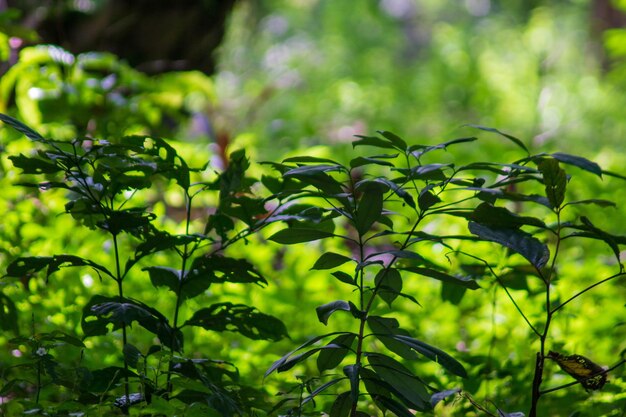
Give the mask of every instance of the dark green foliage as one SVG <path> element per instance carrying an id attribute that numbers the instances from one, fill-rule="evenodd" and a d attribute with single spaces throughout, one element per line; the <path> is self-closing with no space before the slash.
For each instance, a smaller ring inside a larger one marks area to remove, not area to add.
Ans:
<path id="1" fill-rule="evenodd" d="M 569 208 L 612 207 L 613 202 L 600 198 L 569 201 L 567 165 L 598 176 L 604 174 L 598 165 L 584 158 L 561 153 L 531 155 L 521 140 L 492 128 L 477 127 L 502 136 L 524 152 L 523 158 L 512 162 L 481 161 L 459 164 L 438 158 L 438 152 L 476 145 L 476 138 L 460 138 L 433 145 L 415 145 L 391 132 L 381 131 L 378 136 L 362 136 L 354 142 L 355 151 L 366 150 L 346 164 L 327 158 L 304 156 L 266 163 L 276 174 L 261 177 L 269 195 L 258 195 L 258 181 L 247 174 L 251 165 L 243 149 L 231 153 L 227 168 L 207 180 L 160 137 L 130 136 L 114 142 L 85 139 L 58 141 L 44 138 L 15 119 L 3 115 L 0 119 L 36 143 L 36 153 L 9 157 L 25 178 L 19 185 L 44 191 L 59 190 L 66 200 L 64 208 L 73 220 L 110 244 L 105 256 L 84 257 L 73 254 L 26 254 L 9 262 L 4 279 L 17 278 L 27 290 L 30 279 L 40 274 L 68 279 L 67 268 L 84 268 L 96 273 L 103 285 L 78 306 L 83 340 L 66 332 L 37 333 L 34 323 L 29 336 L 17 336 L 20 312 L 12 298 L 0 292 L 1 329 L 17 334 L 9 343 L 30 348 L 31 356 L 4 370 L 0 396 L 13 395 L 36 412 L 53 409 L 39 397 L 51 386 L 76 402 L 71 409 L 107 406 L 111 413 L 134 414 L 250 416 L 270 409 L 266 393 L 244 385 L 235 364 L 214 357 L 221 347 L 204 352 L 186 352 L 186 337 L 209 331 L 220 341 L 227 341 L 227 334 L 236 333 L 250 341 L 270 341 L 269 351 L 276 353 L 273 343 L 289 338 L 286 325 L 249 303 L 213 294 L 231 286 L 266 287 L 273 278 L 244 256 L 226 251 L 236 243 L 257 237 L 274 245 L 310 245 L 316 256 L 299 260 L 312 272 L 332 276 L 333 292 L 315 311 L 319 322 L 331 330 L 313 337 L 273 363 L 264 375 L 305 369 L 295 388 L 285 392 L 272 411 L 296 416 L 325 412 L 332 417 L 362 417 L 372 415 L 412 416 L 415 412 L 431 413 L 452 397 L 463 399 L 466 406 L 494 415 L 519 416 L 497 408 L 503 397 L 486 407 L 470 396 L 492 368 L 512 379 L 523 377 L 479 353 L 451 352 L 452 346 L 430 341 L 435 333 L 421 333 L 407 318 L 407 313 L 437 328 L 448 324 L 415 289 L 435 283 L 441 286 L 441 296 L 464 316 L 462 304 L 468 293 L 487 298 L 485 288 L 501 288 L 536 343 L 536 351 L 526 349 L 527 361 L 536 363 L 533 382 L 521 381 L 530 391 L 530 416 L 540 415 L 540 398 L 573 384 L 542 390 L 542 381 L 549 379 L 547 344 L 562 343 L 550 332 L 552 321 L 568 304 L 599 285 L 625 276 L 619 257 L 626 238 L 604 230 L 584 214 L 570 214 Z M 562 280 L 559 259 L 564 242 L 584 239 L 603 242 L 615 257 L 615 271 L 566 297 L 553 295 Z M 165 184 L 175 186 L 185 206 L 181 230 L 169 231 L 151 209 L 148 197 Z M 90 369 L 55 353 L 70 351 L 78 358 L 86 352 L 97 352 L 104 335 L 117 346 L 119 362 Z M 134 289 L 138 282 L 147 284 L 174 308 L 171 312 Z M 191 215 L 195 203 L 207 195 L 215 204 L 198 225 Z M 607 370 L 594 364 L 594 387 L 604 388 Z M 524 291 L 528 297 L 518 302 L 512 291 Z M 537 295 L 546 305 L 528 307 Z M 268 238 L 261 230 L 278 222 Z M 575 380 L 589 389 L 587 378 Z M 611 370 L 626 363 L 622 358 Z"/>

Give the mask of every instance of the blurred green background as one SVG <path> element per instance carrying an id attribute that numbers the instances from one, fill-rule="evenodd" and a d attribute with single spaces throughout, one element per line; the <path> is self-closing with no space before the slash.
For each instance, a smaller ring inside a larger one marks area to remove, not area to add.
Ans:
<path id="1" fill-rule="evenodd" d="M 210 60 L 186 61 L 175 54 L 165 64 L 148 56 L 149 65 L 123 51 L 107 49 L 80 50 L 67 27 L 54 44 L 37 30 L 52 22 L 97 16 L 109 7 L 105 1 L 0 2 L 0 56 L 3 62 L 0 83 L 0 111 L 14 116 L 46 136 L 63 139 L 86 135 L 104 139 L 136 133 L 170 138 L 191 165 L 200 166 L 208 160 L 212 169 L 221 170 L 230 151 L 245 147 L 257 175 L 264 171 L 256 162 L 300 154 L 328 156 L 345 162 L 355 155 L 350 144 L 355 135 L 389 129 L 412 143 L 432 144 L 477 133 L 465 124 L 491 126 L 521 138 L 534 152 L 564 152 L 583 155 L 608 169 L 625 175 L 626 91 L 626 2 L 603 0 L 357 0 L 273 0 L 182 3 L 185 7 L 205 7 L 205 12 L 224 6 L 211 22 L 225 30 L 206 41 L 203 30 L 184 32 L 185 49 L 204 45 Z M 454 353 L 470 368 L 470 379 L 454 382 L 480 400 L 491 400 L 508 411 L 526 410 L 536 347 L 528 343 L 530 332 L 493 282 L 481 282 L 482 290 L 456 298 L 437 282 L 406 283 L 423 306 L 396 304 L 404 326 L 433 345 Z M 272 394 L 289 387 L 300 373 L 314 374 L 313 367 L 263 381 L 262 375 L 276 358 L 325 328 L 317 320 L 314 307 L 347 294 L 323 272 L 308 270 L 322 248 L 314 244 L 284 248 L 260 238 L 230 250 L 256 264 L 271 282 L 267 289 L 228 287 L 207 296 L 245 302 L 283 319 L 293 339 L 277 343 L 251 342 L 235 335 L 187 334 L 187 351 L 235 362 L 247 384 L 265 387 Z M 83 254 L 107 260 L 111 246 L 92 231 L 80 229 L 64 214 L 62 195 L 28 193 L 12 184 L 22 180 L 7 156 L 31 151 L 33 145 L 5 127 L 0 128 L 0 214 L 0 269 L 18 256 L 69 253 Z M 107 293 L 106 285 L 86 271 L 64 270 L 47 283 L 39 276 L 24 282 L 0 281 L 1 291 L 16 302 L 19 312 L 17 327 L 4 322 L 0 346 L 5 346 L 16 330 L 28 333 L 33 313 L 38 331 L 63 330 L 80 336 L 80 310 L 92 291 Z M 625 346 L 624 309 L 626 290 L 619 280 L 573 303 L 555 326 L 554 347 L 589 356 L 605 366 L 616 362 Z M 543 398 L 546 415 L 626 416 L 626 382 L 620 367 L 602 392 L 588 393 L 578 386 Z M 582 177 L 572 181 L 568 191 L 576 198 L 608 198 L 618 203 L 618 209 L 607 209 L 593 221 L 616 234 L 625 234 L 625 186 L 617 180 Z M 558 288 L 565 297 L 595 280 L 609 267 L 598 245 L 565 248 L 563 272 L 573 278 Z M 481 132 L 481 146 L 469 148 L 458 158 L 508 160 L 523 156 L 509 144 Z M 170 230 L 177 229 L 182 200 L 165 188 L 150 204 Z M 134 277 L 133 295 L 167 311 L 167 292 L 155 292 L 141 276 Z M 113 363 L 118 360 L 113 338 L 86 342 L 110 348 L 110 355 L 84 353 L 86 363 Z M 530 283 L 513 291 L 534 316 L 541 312 Z M 462 401 L 437 408 L 437 415 L 478 415 Z M 4 368 L 20 353 L 2 348 L 0 366 Z M 548 387 L 568 381 L 555 369 L 548 374 Z M 200 306 L 201 299 L 192 301 L 185 314 Z M 199 225 L 205 212 L 198 210 Z M 39 27 L 31 22 L 39 15 Z"/>

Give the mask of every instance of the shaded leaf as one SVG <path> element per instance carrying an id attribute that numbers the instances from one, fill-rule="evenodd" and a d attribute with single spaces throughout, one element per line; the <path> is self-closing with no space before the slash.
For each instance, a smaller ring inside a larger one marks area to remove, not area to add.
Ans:
<path id="1" fill-rule="evenodd" d="M 329 417 L 349 417 L 353 402 L 350 396 L 350 391 L 337 395 L 332 405 L 329 413 Z"/>
<path id="2" fill-rule="evenodd" d="M 376 276 L 374 281 L 377 288 L 379 289 L 378 293 L 383 300 L 391 307 L 392 303 L 402 291 L 402 279 L 400 274 L 397 269 L 384 268 L 379 271 Z"/>
<path id="3" fill-rule="evenodd" d="M 476 222 L 490 227 L 499 228 L 509 228 L 516 229 L 524 225 L 529 225 L 544 228 L 546 227 L 545 223 L 539 219 L 532 217 L 520 216 L 510 211 L 504 207 L 496 207 L 489 203 L 484 202 L 475 208 L 470 217 L 470 219 Z"/>
<path id="4" fill-rule="evenodd" d="M 364 191 L 359 201 L 355 216 L 355 226 L 358 232 L 362 235 L 369 231 L 370 227 L 381 217 L 383 206 L 383 193 L 377 190 L 367 189 L 369 190 Z"/>
<path id="5" fill-rule="evenodd" d="M 602 178 L 602 170 L 598 164 L 587 159 L 582 157 L 563 153 L 557 152 L 550 155 L 560 162 L 571 165 L 575 166 L 584 170 L 592 173 Z"/>
<path id="6" fill-rule="evenodd" d="M 351 333 L 347 333 L 339 336 L 335 338 L 320 351 L 317 360 L 317 367 L 320 374 L 326 370 L 332 369 L 339 365 L 348 353 L 352 344 L 355 339 L 356 335 Z"/>
<path id="7" fill-rule="evenodd" d="M 403 335 L 397 334 L 390 337 L 406 345 L 433 361 L 440 364 L 443 367 L 452 373 L 463 378 L 467 377 L 467 373 L 462 364 L 448 354 L 441 350 L 411 337 Z"/>
<path id="8" fill-rule="evenodd" d="M 336 236 L 332 233 L 320 230 L 294 227 L 292 228 L 284 229 L 272 235 L 269 240 L 282 244 L 292 244 L 312 241 Z"/>
<path id="9" fill-rule="evenodd" d="M 354 364 L 352 365 L 348 365 L 343 368 L 343 372 L 348 378 L 350 382 L 350 396 L 353 402 L 357 402 L 359 397 L 359 383 L 360 379 L 359 376 L 360 364 Z"/>
<path id="10" fill-rule="evenodd" d="M 524 257 L 538 269 L 543 268 L 549 259 L 550 253 L 548 247 L 540 242 L 539 240 L 526 233 L 516 229 L 493 229 L 483 225 L 470 221 L 469 226 L 470 231 L 474 234 L 485 240 L 495 242 L 512 250 L 518 253 Z"/>
<path id="11" fill-rule="evenodd" d="M 209 307 L 198 310 L 184 324 L 184 326 L 194 326 L 201 327 L 207 330 L 222 332 L 223 331 L 232 331 L 237 332 L 253 340 L 271 340 L 276 341 L 288 336 L 285 325 L 275 317 L 262 313 L 255 308 L 240 304 L 235 304 L 228 302 L 214 303 Z"/>
<path id="12" fill-rule="evenodd" d="M 433 408 L 441 401 L 448 397 L 456 394 L 460 392 L 461 390 L 457 388 L 455 389 L 451 389 L 438 392 L 435 393 L 431 396 L 430 403 Z"/>
<path id="13" fill-rule="evenodd" d="M 380 378 L 392 387 L 395 394 L 409 407 L 422 411 L 424 411 L 430 408 L 429 396 L 426 390 L 424 383 L 412 374 L 408 369 L 398 362 L 387 356 L 376 354 L 370 354 L 366 357 L 372 368 Z"/>
<path id="14" fill-rule="evenodd" d="M 474 125 L 470 124 L 466 126 L 471 127 L 490 132 L 496 133 L 506 138 L 514 143 L 522 149 L 528 154 L 529 154 L 529 152 L 527 148 L 521 140 L 515 137 L 508 134 L 502 132 L 497 129 L 489 127 L 479 126 L 481 125 Z"/>
<path id="15" fill-rule="evenodd" d="M 447 283 L 452 284 L 466 288 L 474 290 L 480 288 L 476 281 L 468 277 L 460 277 L 451 275 L 444 272 L 438 271 L 430 268 L 414 267 L 404 267 L 399 269 L 414 273 L 432 278 Z"/>
<path id="16" fill-rule="evenodd" d="M 311 270 L 320 270 L 331 269 L 342 265 L 347 262 L 352 261 L 352 259 L 346 256 L 332 252 L 327 252 L 320 256 L 313 266 L 312 265 Z"/>
<path id="17" fill-rule="evenodd" d="M 544 159 L 539 162 L 538 167 L 542 174 L 545 187 L 545 194 L 553 208 L 557 208 L 561 206 L 564 200 L 567 181 L 566 172 L 560 168 L 557 160 L 553 159 Z"/>
<path id="18" fill-rule="evenodd" d="M 326 325 L 328 324 L 328 320 L 333 313 L 340 310 L 345 311 L 350 311 L 350 306 L 348 302 L 341 300 L 337 300 L 339 301 L 334 301 L 323 305 L 316 308 L 316 311 L 319 321 Z"/>
<path id="19" fill-rule="evenodd" d="M 371 315 L 367 317 L 367 323 L 371 330 L 386 348 L 402 357 L 403 359 L 413 360 L 418 357 L 414 351 L 403 343 L 392 338 L 391 336 L 398 334 L 409 336 L 409 333 L 405 330 L 400 328 L 398 321 L 394 318 L 389 318 Z"/>

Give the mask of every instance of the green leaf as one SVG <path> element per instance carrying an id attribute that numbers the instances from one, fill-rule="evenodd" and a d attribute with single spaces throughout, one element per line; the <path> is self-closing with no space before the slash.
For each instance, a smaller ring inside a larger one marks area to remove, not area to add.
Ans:
<path id="1" fill-rule="evenodd" d="M 138 348 L 136 348 L 133 344 L 128 343 L 123 346 L 123 353 L 127 363 L 133 368 L 137 368 L 138 363 L 139 359 L 143 357 L 141 353 Z"/>
<path id="2" fill-rule="evenodd" d="M 346 256 L 332 252 L 327 252 L 322 255 L 315 263 L 311 269 L 312 270 L 322 270 L 331 269 L 342 265 L 347 262 L 352 261 L 352 259 Z"/>
<path id="3" fill-rule="evenodd" d="M 356 286 L 355 282 L 354 281 L 354 277 L 344 272 L 340 271 L 336 271 L 331 274 L 332 275 L 340 281 L 346 283 L 350 285 Z"/>
<path id="4" fill-rule="evenodd" d="M 418 198 L 418 205 L 420 210 L 424 211 L 428 209 L 442 200 L 426 188 L 422 189 Z"/>
<path id="5" fill-rule="evenodd" d="M 526 233 L 516 229 L 493 229 L 483 225 L 473 222 L 469 222 L 469 230 L 474 234 L 485 240 L 495 242 L 512 250 L 518 253 L 528 260 L 533 265 L 538 269 L 544 268 L 550 257 L 550 253 L 548 247 L 540 242 L 539 240 Z"/>
<path id="6" fill-rule="evenodd" d="M 471 220 L 484 225 L 495 228 L 507 228 L 516 229 L 524 225 L 529 225 L 542 228 L 546 227 L 545 223 L 539 219 L 531 217 L 520 216 L 503 207 L 496 207 L 489 203 L 484 202 L 475 208 L 470 217 Z"/>
<path id="7" fill-rule="evenodd" d="M 235 304 L 228 302 L 221 302 L 196 311 L 189 320 L 184 323 L 184 326 L 194 326 L 201 327 L 207 330 L 222 332 L 227 331 L 237 332 L 253 340 L 268 340 L 277 341 L 288 336 L 285 325 L 275 317 L 262 313 L 255 308 L 240 304 Z"/>
<path id="8" fill-rule="evenodd" d="M 89 392 L 100 393 L 108 392 L 109 390 L 116 389 L 121 380 L 126 377 L 133 378 L 138 377 L 135 373 L 129 370 L 125 370 L 123 367 L 111 366 L 101 369 L 95 370 L 90 372 L 90 377 L 89 379 L 90 383 L 88 387 L 86 387 Z"/>
<path id="9" fill-rule="evenodd" d="M 328 320 L 331 315 L 336 311 L 340 310 L 345 311 L 350 311 L 350 306 L 348 302 L 341 300 L 337 300 L 339 301 L 334 301 L 323 305 L 316 308 L 316 310 L 319 321 L 326 325 L 328 324 Z"/>
<path id="10" fill-rule="evenodd" d="M 453 284 L 459 286 L 470 289 L 475 290 L 480 288 L 476 281 L 468 277 L 461 277 L 450 275 L 444 272 L 438 271 L 430 268 L 414 267 L 404 267 L 399 269 L 425 276 L 447 283 Z"/>
<path id="11" fill-rule="evenodd" d="M 608 207 L 617 207 L 616 203 L 613 202 L 608 200 L 600 199 L 585 199 L 587 200 L 571 201 L 565 204 L 565 206 L 568 205 L 584 205 L 593 204 L 598 205 L 598 206 L 603 208 Z"/>
<path id="12" fill-rule="evenodd" d="M 355 339 L 356 335 L 351 333 L 344 334 L 337 337 L 327 344 L 320 352 L 317 359 L 317 367 L 319 372 L 322 373 L 326 370 L 332 369 L 338 366 L 343 360 L 350 350 L 352 344 Z"/>
<path id="13" fill-rule="evenodd" d="M 407 143 L 401 138 L 393 133 L 388 131 L 376 131 L 392 143 L 394 147 L 402 151 L 406 151 L 407 147 Z"/>
<path id="14" fill-rule="evenodd" d="M 395 394 L 409 407 L 416 409 L 420 411 L 424 411 L 429 408 L 429 396 L 423 382 L 412 374 L 408 369 L 398 362 L 387 356 L 376 354 L 368 354 L 367 358 L 372 368 L 380 378 L 392 387 Z"/>
<path id="15" fill-rule="evenodd" d="M 371 315 L 367 317 L 367 323 L 371 330 L 386 348 L 407 360 L 413 360 L 418 357 L 414 351 L 409 347 L 402 343 L 393 339 L 391 336 L 398 334 L 409 336 L 409 333 L 405 330 L 400 328 L 398 321 L 394 318 L 389 318 Z"/>
<path id="16" fill-rule="evenodd" d="M 107 268 L 92 261 L 87 259 L 72 255 L 56 255 L 49 257 L 25 257 L 19 258 L 10 263 L 7 269 L 7 276 L 12 277 L 21 277 L 38 272 L 47 267 L 46 276 L 47 277 L 65 267 L 88 266 L 98 272 L 102 272 L 111 277 L 114 277 Z"/>
<path id="17" fill-rule="evenodd" d="M 469 124 L 467 126 L 494 133 L 496 133 L 502 136 L 511 141 L 521 148 L 522 149 L 528 154 L 529 154 L 529 152 L 527 148 L 521 140 L 515 137 L 508 134 L 502 132 L 497 129 L 489 127 L 479 126 L 481 125 L 475 125 Z"/>
<path id="18" fill-rule="evenodd" d="M 183 278 L 183 283 L 185 296 L 193 297 L 201 293 L 209 287 L 210 283 L 252 283 L 262 286 L 267 285 L 267 281 L 255 267 L 247 260 L 227 257 L 216 254 L 208 256 L 200 256 L 195 258 L 188 272 Z"/>
<path id="19" fill-rule="evenodd" d="M 382 396 L 378 396 L 375 400 L 379 403 L 398 417 L 414 417 L 414 414 L 405 407 L 399 403 L 394 399 Z"/>
<path id="20" fill-rule="evenodd" d="M 305 398 L 304 399 L 300 405 L 301 406 L 313 400 L 316 396 L 330 387 L 344 380 L 346 378 L 336 378 L 320 386 L 310 393 L 310 395 Z"/>
<path id="21" fill-rule="evenodd" d="M 266 372 L 264 376 L 266 377 L 275 370 L 278 370 L 279 373 L 281 368 L 289 359 L 294 353 L 300 350 L 310 346 L 319 341 L 327 337 L 342 334 L 351 334 L 348 332 L 333 332 L 326 334 L 317 336 L 311 339 L 306 342 L 274 362 L 270 368 Z"/>
<path id="22" fill-rule="evenodd" d="M 134 322 L 139 323 L 145 329 L 159 337 L 162 343 L 173 348 L 178 351 L 182 348 L 183 339 L 180 330 L 173 329 L 166 318 L 158 311 L 136 300 L 118 297 L 107 297 L 95 294 L 83 309 L 83 315 L 81 321 L 81 326 L 86 336 L 93 336 L 104 335 L 108 333 L 108 325 L 113 324 L 113 331 L 130 325 Z"/>
<path id="23" fill-rule="evenodd" d="M 567 181 L 567 177 L 565 171 L 560 168 L 557 159 L 542 159 L 538 165 L 539 170 L 542 174 L 545 186 L 545 194 L 553 208 L 557 208 L 561 206 L 564 200 Z"/>
<path id="24" fill-rule="evenodd" d="M 455 375 L 465 378 L 468 376 L 462 364 L 443 351 L 437 348 L 418 340 L 408 336 L 397 334 L 395 335 L 389 336 L 402 343 L 433 361 L 440 364 L 443 367 Z"/>
<path id="25" fill-rule="evenodd" d="M 19 332 L 18 321 L 17 309 L 14 301 L 10 297 L 3 293 L 0 293 L 0 329 L 7 331 L 11 331 L 16 334 L 20 333 Z"/>
<path id="26" fill-rule="evenodd" d="M 452 395 L 454 395 L 460 392 L 461 390 L 457 388 L 458 389 L 451 389 L 438 392 L 434 393 L 431 397 L 430 402 L 432 407 L 434 408 L 439 402 Z"/>
<path id="27" fill-rule="evenodd" d="M 269 240 L 282 244 L 292 244 L 312 241 L 336 236 L 334 234 L 325 231 L 313 229 L 292 227 L 292 228 L 284 229 L 276 233 L 269 238 Z"/>
<path id="28" fill-rule="evenodd" d="M 64 171 L 64 169 L 51 162 L 35 157 L 27 157 L 22 154 L 18 156 L 9 156 L 9 158 L 14 166 L 14 167 L 22 170 L 24 174 L 51 174 Z"/>
<path id="29" fill-rule="evenodd" d="M 18 131 L 23 134 L 30 139 L 34 141 L 45 141 L 44 137 L 32 129 L 16 119 L 4 114 L 0 113 L 0 120 Z"/>
<path id="30" fill-rule="evenodd" d="M 395 149 L 396 147 L 389 140 L 385 140 L 378 137 L 372 136 L 365 136 L 357 135 L 355 136 L 361 139 L 352 142 L 353 148 L 360 146 L 372 146 L 380 148 L 391 149 Z"/>
<path id="31" fill-rule="evenodd" d="M 350 382 L 350 397 L 353 403 L 358 401 L 359 395 L 359 383 L 360 379 L 359 376 L 360 364 L 354 364 L 352 365 L 348 365 L 343 368 L 343 372 L 348 378 Z"/>
<path id="32" fill-rule="evenodd" d="M 369 231 L 370 227 L 381 217 L 383 206 L 383 193 L 377 190 L 371 189 L 367 189 L 362 195 L 359 201 L 358 206 L 356 211 L 355 226 L 358 232 L 362 235 Z"/>
<path id="33" fill-rule="evenodd" d="M 563 153 L 557 152 L 550 155 L 553 157 L 553 158 L 563 163 L 575 166 L 584 170 L 592 173 L 602 178 L 602 170 L 598 164 L 587 159 L 582 157 Z"/>
<path id="34" fill-rule="evenodd" d="M 143 270 L 148 272 L 150 277 L 151 282 L 154 287 L 164 286 L 174 293 L 178 293 L 180 284 L 180 270 L 173 268 L 158 266 L 143 268 Z"/>
<path id="35" fill-rule="evenodd" d="M 378 293 L 383 300 L 391 307 L 392 303 L 402 291 L 402 279 L 400 274 L 397 269 L 384 268 L 379 271 L 376 276 L 374 281 L 376 286 L 379 290 Z"/>
<path id="36" fill-rule="evenodd" d="M 350 167 L 354 169 L 362 166 L 374 164 L 376 165 L 393 167 L 394 165 L 393 163 L 383 159 L 379 159 L 371 157 L 366 157 L 358 156 L 360 157 L 353 158 L 350 162 Z"/>
<path id="37" fill-rule="evenodd" d="M 344 392 L 336 396 L 335 400 L 332 405 L 329 413 L 329 417 L 349 417 L 353 402 L 350 396 L 350 391 Z"/>

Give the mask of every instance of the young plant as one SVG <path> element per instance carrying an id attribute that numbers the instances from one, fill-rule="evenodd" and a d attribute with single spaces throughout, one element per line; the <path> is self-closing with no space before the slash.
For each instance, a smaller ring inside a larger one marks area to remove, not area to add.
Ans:
<path id="1" fill-rule="evenodd" d="M 182 313 L 186 301 L 205 294 L 214 284 L 235 283 L 265 285 L 267 281 L 248 260 L 226 257 L 223 250 L 261 229 L 274 220 L 265 208 L 266 201 L 251 194 L 250 187 L 255 181 L 245 175 L 249 164 L 243 150 L 232 153 L 228 168 L 210 181 L 191 183 L 191 177 L 197 170 L 189 168 L 184 159 L 164 139 L 140 136 L 124 137 L 117 143 L 87 139 L 60 141 L 45 138 L 13 118 L 0 114 L 0 119 L 41 146 L 35 156 L 10 156 L 14 166 L 36 177 L 46 176 L 44 181 L 19 184 L 43 190 L 59 189 L 65 191 L 67 212 L 80 224 L 108 237 L 112 250 L 110 264 L 72 254 L 21 257 L 8 264 L 7 277 L 25 277 L 46 269 L 46 278 L 65 267 L 90 267 L 102 279 L 111 279 L 115 284 L 116 294 L 94 294 L 83 307 L 81 326 L 85 337 L 103 336 L 121 330 L 122 366 L 112 366 L 83 373 L 83 381 L 76 386 L 81 398 L 98 402 L 122 388 L 122 395 L 117 394 L 114 405 L 127 415 L 131 406 L 149 407 L 155 401 L 159 407 L 170 407 L 175 414 L 194 406 L 194 410 L 229 416 L 248 412 L 260 395 L 249 390 L 245 397 L 238 394 L 243 388 L 238 381 L 238 373 L 233 364 L 211 358 L 185 357 L 183 328 L 204 329 L 217 332 L 234 331 L 254 340 L 279 340 L 287 335 L 285 326 L 277 319 L 249 306 L 222 300 L 195 311 Z M 176 182 L 185 201 L 184 230 L 183 234 L 172 234 L 157 227 L 156 217 L 145 204 L 147 191 L 164 182 Z M 218 205 L 203 230 L 192 230 L 192 204 L 197 195 L 217 194 Z M 140 300 L 147 282 L 156 287 L 165 287 L 173 293 L 171 310 L 164 312 Z M 135 340 L 155 339 L 159 342 L 141 351 L 132 341 L 130 326 L 136 322 L 146 333 L 136 335 Z M 177 267 L 158 265 L 149 263 L 149 258 L 172 251 L 178 259 Z M 198 410 L 198 402 L 205 404 Z"/>
<path id="2" fill-rule="evenodd" d="M 346 166 L 330 159 L 294 157 L 272 166 L 282 173 L 283 190 L 276 190 L 281 198 L 302 203 L 295 206 L 303 216 L 321 208 L 316 221 L 294 221 L 289 227 L 274 234 L 270 240 L 283 244 L 293 244 L 317 240 L 342 239 L 344 248 L 341 252 L 326 252 L 311 265 L 314 270 L 335 270 L 329 273 L 350 291 L 348 299 L 332 301 L 317 308 L 318 320 L 326 325 L 336 312 L 346 312 L 352 316 L 354 324 L 344 329 L 315 337 L 276 361 L 266 373 L 284 372 L 317 353 L 317 368 L 321 375 L 312 379 L 321 381 L 308 395 L 288 398 L 278 405 L 295 402 L 289 413 L 298 415 L 314 409 L 315 399 L 333 387 L 340 387 L 333 402 L 322 409 L 333 417 L 369 415 L 366 406 L 373 404 L 383 413 L 387 411 L 401 417 L 413 415 L 411 410 L 422 412 L 431 411 L 439 401 L 460 391 L 457 387 L 445 387 L 435 381 L 437 376 L 415 371 L 413 364 L 425 359 L 435 362 L 451 376 L 466 377 L 466 371 L 463 365 L 447 353 L 412 335 L 394 315 L 393 305 L 400 299 L 419 305 L 418 300 L 404 289 L 408 280 L 431 278 L 472 291 L 480 288 L 475 280 L 451 270 L 444 256 L 439 259 L 432 256 L 432 246 L 447 247 L 452 252 L 460 239 L 474 239 L 468 235 L 447 234 L 445 228 L 436 229 L 442 217 L 470 215 L 473 201 L 479 202 L 476 189 L 483 185 L 484 179 L 464 175 L 469 170 L 499 170 L 508 168 L 487 163 L 456 167 L 453 163 L 430 162 L 430 157 L 453 146 L 474 141 L 473 137 L 458 139 L 432 146 L 408 144 L 398 136 L 386 131 L 379 137 L 362 137 L 353 143 L 355 147 L 368 146 L 380 149 L 385 153 L 356 157 Z M 340 375 L 333 371 L 341 366 Z"/>
<path id="3" fill-rule="evenodd" d="M 566 165 L 578 168 L 600 177 L 605 176 L 623 177 L 603 170 L 595 163 L 581 157 L 562 153 L 528 155 L 513 164 L 525 168 L 503 173 L 494 183 L 475 189 L 484 202 L 469 215 L 469 230 L 481 239 L 499 244 L 508 251 L 508 255 L 517 254 L 522 255 L 505 259 L 504 266 L 500 260 L 474 253 L 472 258 L 481 262 L 496 279 L 537 341 L 538 350 L 534 355 L 534 376 L 532 380 L 529 417 L 541 416 L 540 399 L 548 394 L 580 383 L 586 390 L 601 390 L 606 382 L 608 372 L 624 364 L 624 358 L 618 358 L 611 368 L 598 366 L 590 359 L 578 354 L 564 354 L 553 351 L 563 345 L 563 340 L 553 337 L 551 331 L 558 316 L 568 304 L 596 288 L 626 275 L 620 259 L 620 245 L 626 244 L 626 237 L 613 234 L 597 226 L 587 217 L 572 209 L 584 206 L 614 207 L 615 203 L 601 198 L 566 201 L 566 190 L 571 177 L 561 166 Z M 615 258 L 613 271 L 597 278 L 591 284 L 581 287 L 572 294 L 562 294 L 559 290 L 560 284 L 575 282 L 576 277 L 566 277 L 560 272 L 564 247 L 584 244 L 585 238 L 605 243 Z M 537 297 L 530 298 L 534 305 L 524 305 L 516 301 L 505 282 L 504 274 L 519 279 L 534 277 L 542 284 Z M 574 382 L 542 390 L 547 364 L 546 359 L 551 359 L 563 370 L 574 378 Z M 528 204 L 540 207 L 549 223 L 536 216 L 524 215 L 519 210 L 526 209 Z M 543 305 L 541 318 L 533 320 L 528 312 L 534 309 L 535 301 Z M 519 212 L 513 212 L 497 203 L 525 202 L 517 206 Z M 543 189 L 543 195 L 527 193 L 538 186 Z M 515 185 L 515 191 L 503 189 L 509 185 Z"/>

